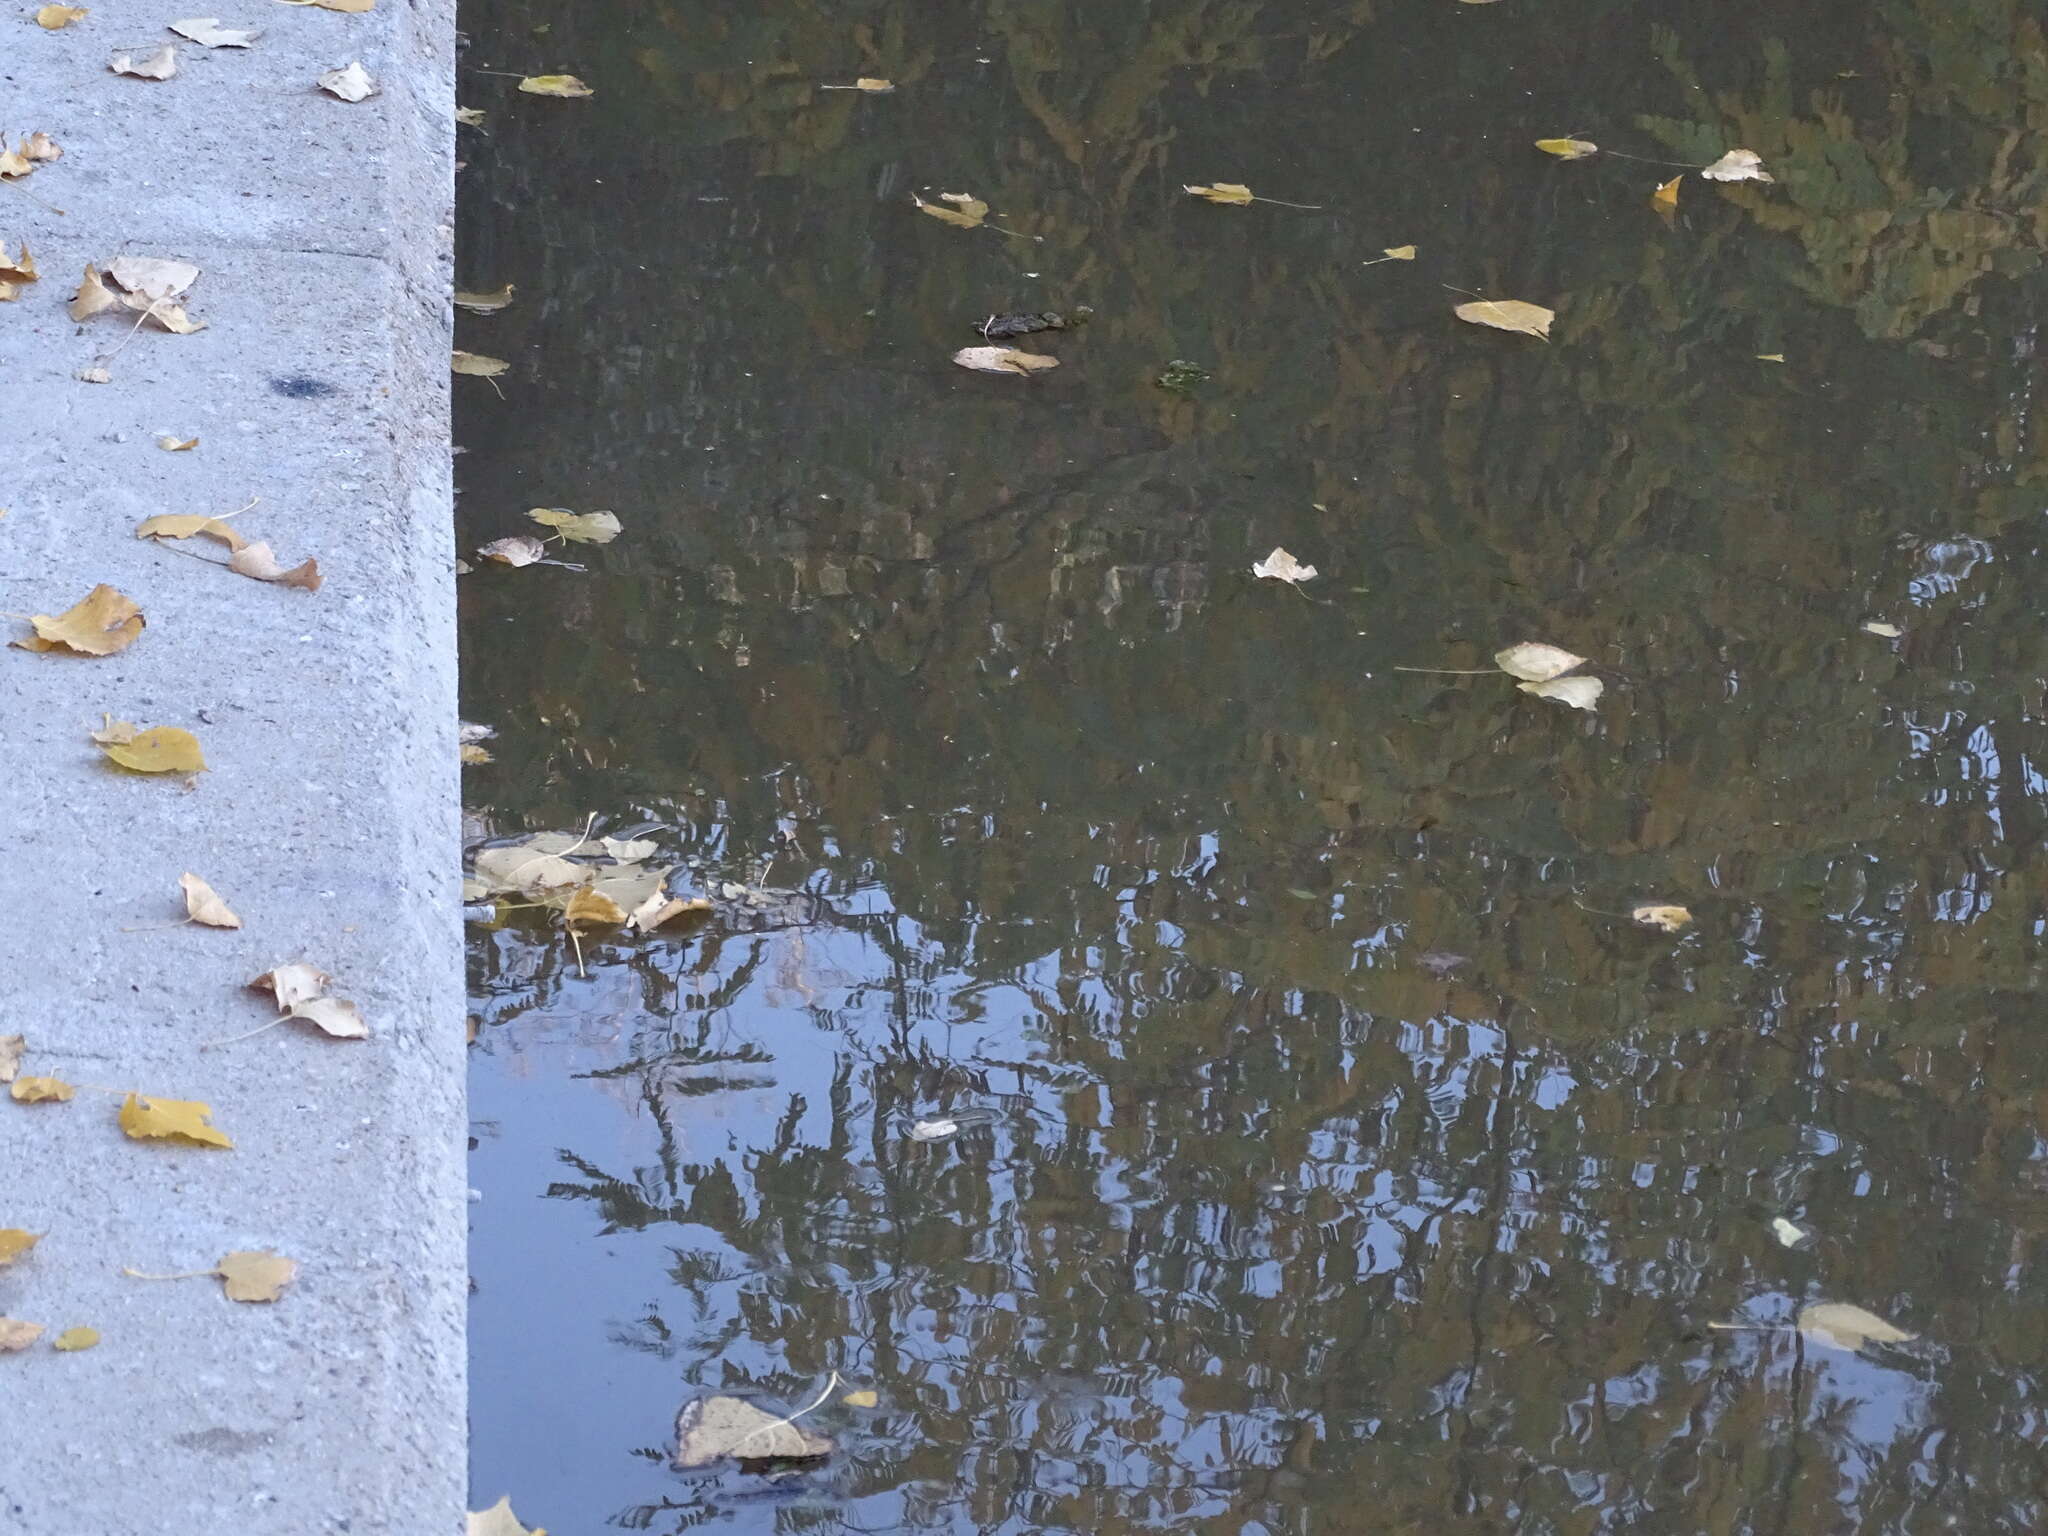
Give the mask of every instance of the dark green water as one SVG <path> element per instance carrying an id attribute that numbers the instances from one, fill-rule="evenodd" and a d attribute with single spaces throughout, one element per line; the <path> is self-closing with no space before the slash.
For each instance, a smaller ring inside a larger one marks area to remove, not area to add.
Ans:
<path id="1" fill-rule="evenodd" d="M 459 344 L 513 361 L 502 388 L 459 378 L 465 541 L 527 531 L 526 507 L 616 510 L 621 539 L 463 578 L 466 714 L 500 731 L 467 787 L 477 838 L 645 830 L 685 891 L 743 884 L 785 893 L 684 936 L 565 938 L 530 911 L 474 925 L 474 1492 L 554 1531 L 1331 1532 L 2034 1532 L 2048 1525 L 2048 1022 L 2038 996 L 2048 907 L 2048 661 L 2042 254 L 2048 243 L 2048 46 L 2027 0 L 1616 3 L 772 0 L 470 0 L 461 286 L 519 285 L 512 309 L 460 322 Z M 801 1407 L 838 1371 L 844 1386 L 804 1422 L 839 1442 L 827 1466 L 777 1478 L 667 1466 L 676 1408 L 710 1390 Z M 1524 638 L 1570 647 L 1607 686 L 1594 715 L 1411 665 L 1470 669 Z M 947 361 L 990 312 L 1082 306 L 1092 323 L 1022 343 L 1061 362 L 1035 378 L 972 375 Z M 1863 1306 L 1917 1337 L 1848 1351 L 1783 1325 L 1823 1301 Z M 1554 307 L 1551 343 L 1459 323 L 1456 288 Z M 1685 180 L 1668 224 L 1647 202 L 1659 180 L 1741 146 L 1761 154 L 1774 186 Z M 973 192 L 1026 239 L 941 225 L 911 201 Z M 595 97 L 544 101 L 483 70 L 577 72 Z M 1217 180 L 1320 209 L 1208 206 L 1180 188 Z M 1296 590 L 1249 572 L 1277 544 L 1321 571 Z M 1678 935 L 1615 916 L 1644 901 L 1692 910 Z M 1530 141 L 1572 133 L 1604 153 L 1561 164 Z M 1184 394 L 1152 382 L 1176 358 L 1212 375 Z M 818 90 L 865 74 L 896 81 L 892 95 Z M 1795 1252 L 1772 1237 L 1781 1216 L 1819 1237 Z"/>

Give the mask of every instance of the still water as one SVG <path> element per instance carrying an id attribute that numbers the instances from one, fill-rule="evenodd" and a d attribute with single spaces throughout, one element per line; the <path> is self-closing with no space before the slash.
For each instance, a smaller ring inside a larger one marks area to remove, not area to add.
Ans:
<path id="1" fill-rule="evenodd" d="M 501 382 L 459 377 L 465 543 L 531 531 L 526 508 L 614 509 L 624 535 L 463 577 L 466 716 L 498 729 L 466 792 L 479 844 L 559 830 L 651 839 L 675 889 L 719 904 L 695 931 L 586 930 L 581 958 L 546 911 L 480 909 L 473 925 L 474 1493 L 562 1536 L 593 1532 L 2033 1532 L 2048 1526 L 2048 1026 L 2038 996 L 2048 905 L 2042 255 L 2048 244 L 2048 48 L 2032 1 L 868 0 L 466 0 L 460 287 L 518 286 L 509 310 L 460 320 L 458 344 L 513 363 Z M 670 1465 L 677 1408 L 712 1391 L 798 1409 L 838 1447 L 827 1463 L 774 1475 Z M 1606 690 L 1590 714 L 1467 674 L 1522 639 L 1577 651 Z M 1060 362 L 1031 378 L 971 374 L 948 361 L 990 314 L 1083 307 L 1091 320 L 1016 343 Z M 1822 1302 L 1859 1306 L 1912 1338 L 1844 1348 L 1794 1319 Z M 1451 308 L 1480 294 L 1555 309 L 1549 340 L 1461 323 Z M 1747 147 L 1776 181 L 1717 184 L 1684 170 Z M 551 101 L 489 71 L 578 74 L 595 96 Z M 973 230 L 919 212 L 946 191 L 991 205 Z M 1251 574 L 1275 545 L 1319 571 L 1298 587 Z M 1182 190 L 1220 181 L 1284 201 L 1219 207 Z M 1629 921 L 1642 903 L 1688 908 L 1677 933 Z M 1531 147 L 1556 135 L 1600 146 L 1570 163 Z"/>

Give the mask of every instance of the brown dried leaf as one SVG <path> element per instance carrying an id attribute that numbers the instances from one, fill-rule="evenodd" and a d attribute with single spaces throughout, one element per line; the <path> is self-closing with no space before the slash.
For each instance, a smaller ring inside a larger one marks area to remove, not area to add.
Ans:
<path id="1" fill-rule="evenodd" d="M 1764 168 L 1759 155 L 1747 149 L 1736 149 L 1728 152 L 1712 164 L 1702 169 L 1700 173 L 1704 178 L 1724 182 L 1753 181 L 1764 183 L 1774 183 L 1774 177 Z"/>
<path id="2" fill-rule="evenodd" d="M 121 303 L 120 296 L 107 286 L 95 265 L 87 264 L 82 282 L 68 306 L 68 313 L 73 321 L 82 322 L 106 310 L 119 307 Z"/>
<path id="3" fill-rule="evenodd" d="M 67 651 L 78 655 L 103 656 L 115 654 L 127 648 L 146 625 L 139 606 L 111 586 L 100 584 L 70 609 L 58 616 L 36 615 L 29 620 L 37 632 L 33 638 L 13 641 L 16 647 L 33 651 Z"/>
<path id="4" fill-rule="evenodd" d="M 1673 933 L 1681 931 L 1693 922 L 1692 915 L 1686 907 L 1674 905 L 1640 905 L 1631 909 L 1630 915 L 1633 920 L 1642 925 Z"/>
<path id="5" fill-rule="evenodd" d="M 222 28 L 218 18 L 192 18 L 168 23 L 168 29 L 189 40 L 209 48 L 248 48 L 262 34 L 258 31 Z"/>
<path id="6" fill-rule="evenodd" d="M 652 932 L 681 917 L 693 915 L 700 921 L 708 918 L 713 909 L 713 903 L 705 897 L 676 898 L 658 890 L 630 913 L 628 925 L 641 933 Z"/>
<path id="7" fill-rule="evenodd" d="M 311 592 L 319 590 L 322 579 L 315 559 L 310 557 L 288 570 L 278 562 L 266 542 L 254 542 L 235 549 L 229 561 L 229 568 L 237 573 L 261 581 L 299 588 Z"/>
<path id="8" fill-rule="evenodd" d="M 88 1326 L 78 1326 L 63 1330 L 52 1342 L 53 1349 L 64 1352 L 81 1351 L 95 1347 L 101 1341 L 101 1336 L 97 1330 Z"/>
<path id="9" fill-rule="evenodd" d="M 370 1031 L 357 1005 L 350 1001 L 331 997 L 317 997 L 294 1005 L 289 1011 L 289 1016 L 312 1024 L 330 1037 L 348 1039 L 367 1039 Z"/>
<path id="10" fill-rule="evenodd" d="M 1496 666 L 1509 675 L 1526 682 L 1544 683 L 1586 663 L 1587 659 L 1551 645 L 1535 642 L 1523 642 L 1497 652 L 1493 658 Z"/>
<path id="11" fill-rule="evenodd" d="M 180 439 L 170 434 L 163 434 L 157 440 L 157 446 L 162 450 L 168 452 L 185 452 L 196 448 L 200 442 L 199 438 Z"/>
<path id="12" fill-rule="evenodd" d="M 1183 191 L 1215 203 L 1231 205 L 1248 205 L 1256 199 L 1245 184 L 1218 183 L 1209 185 L 1184 185 Z"/>
<path id="13" fill-rule="evenodd" d="M 610 543 L 622 530 L 622 526 L 615 514 L 607 510 L 579 514 L 565 508 L 533 508 L 526 514 L 534 521 L 555 530 L 560 537 L 570 541 L 598 544 Z"/>
<path id="14" fill-rule="evenodd" d="M 467 1512 L 465 1536 L 548 1536 L 543 1528 L 529 1529 L 519 1522 L 510 1505 L 508 1494 L 486 1510 Z"/>
<path id="15" fill-rule="evenodd" d="M 594 884 L 585 884 L 573 893 L 563 909 L 564 920 L 572 927 L 583 924 L 621 925 L 626 921 L 627 914 L 616 901 L 595 889 Z"/>
<path id="16" fill-rule="evenodd" d="M 22 142 L 20 152 L 30 161 L 40 163 L 53 161 L 62 157 L 64 150 L 45 132 L 39 130 L 30 134 Z"/>
<path id="17" fill-rule="evenodd" d="M 1276 547 L 1269 555 L 1252 566 L 1252 572 L 1256 577 L 1275 579 L 1294 585 L 1312 579 L 1318 574 L 1315 566 L 1302 564 L 1282 547 Z"/>
<path id="18" fill-rule="evenodd" d="M 955 227 L 970 229 L 981 227 L 990 210 L 985 202 L 969 194 L 955 193 L 942 193 L 940 203 L 927 202 L 913 192 L 913 206 L 930 216 Z M 951 203 L 956 206 L 946 207 L 941 203 Z"/>
<path id="19" fill-rule="evenodd" d="M 451 355 L 451 370 L 457 374 L 489 378 L 499 377 L 508 371 L 510 364 L 505 360 L 455 349 Z"/>
<path id="20" fill-rule="evenodd" d="M 180 298 L 203 273 L 194 263 L 172 259 L 138 256 L 123 256 L 108 264 L 106 275 L 117 285 L 146 301 Z M 146 306 L 129 301 L 130 307 L 138 309 Z"/>
<path id="21" fill-rule="evenodd" d="M 237 929 L 242 926 L 240 918 L 231 910 L 220 896 L 200 877 L 188 872 L 180 875 L 179 885 L 184 897 L 189 921 L 204 925 L 227 929 Z"/>
<path id="22" fill-rule="evenodd" d="M 1546 153 L 1565 160 L 1574 160 L 1592 156 L 1598 153 L 1598 144 L 1575 138 L 1547 138 L 1534 141 L 1534 147 Z"/>

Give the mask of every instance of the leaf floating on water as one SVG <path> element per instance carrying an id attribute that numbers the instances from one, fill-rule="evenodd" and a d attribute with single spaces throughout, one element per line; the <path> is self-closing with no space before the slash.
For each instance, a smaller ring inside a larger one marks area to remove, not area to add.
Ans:
<path id="1" fill-rule="evenodd" d="M 612 898 L 595 889 L 594 884 L 584 884 L 574 891 L 563 910 L 564 921 L 572 927 L 584 924 L 623 925 L 628 915 Z"/>
<path id="2" fill-rule="evenodd" d="M 180 1101 L 147 1097 L 131 1092 L 125 1099 L 118 1116 L 120 1127 L 131 1139 L 166 1139 L 196 1146 L 233 1148 L 232 1140 L 211 1123 L 211 1106 L 201 1101 Z"/>
<path id="3" fill-rule="evenodd" d="M 1534 147 L 1547 154 L 1566 160 L 1573 160 L 1590 157 L 1598 153 L 1598 144 L 1577 138 L 1561 137 L 1534 140 Z"/>
<path id="4" fill-rule="evenodd" d="M 106 285 L 101 274 L 93 264 L 87 264 L 80 286 L 69 303 L 67 312 L 74 322 L 82 322 L 108 309 L 119 307 L 121 303 L 119 296 Z"/>
<path id="5" fill-rule="evenodd" d="M 43 1325 L 0 1316 L 0 1352 L 20 1352 L 34 1342 L 45 1330 Z"/>
<path id="6" fill-rule="evenodd" d="M 529 1529 L 519 1522 L 511 1507 L 508 1494 L 486 1510 L 468 1512 L 465 1536 L 548 1536 L 544 1528 Z"/>
<path id="7" fill-rule="evenodd" d="M 485 747 L 472 743 L 463 743 L 459 750 L 459 759 L 463 764 L 476 765 L 488 764 L 494 761 L 494 755 Z"/>
<path id="8" fill-rule="evenodd" d="M 674 898 L 659 890 L 633 910 L 628 919 L 629 926 L 642 933 L 654 932 L 681 917 L 690 916 L 700 922 L 708 918 L 714 908 L 712 902 L 705 897 Z"/>
<path id="9" fill-rule="evenodd" d="M 41 1239 L 41 1235 L 16 1228 L 0 1228 L 0 1267 L 9 1264 L 30 1251 Z"/>
<path id="10" fill-rule="evenodd" d="M 847 1406 L 858 1408 L 873 1408 L 878 1405 L 879 1399 L 877 1392 L 872 1389 L 860 1389 L 843 1394 L 840 1401 Z"/>
<path id="11" fill-rule="evenodd" d="M 1900 1343 L 1913 1341 L 1918 1335 L 1900 1329 L 1870 1311 L 1847 1303 L 1820 1303 L 1804 1307 L 1797 1316 L 1797 1328 L 1808 1337 L 1826 1345 L 1854 1352 L 1867 1342 Z"/>
<path id="12" fill-rule="evenodd" d="M 516 535 L 498 539 L 478 548 L 477 554 L 486 559 L 516 567 L 531 565 L 545 558 L 545 546 L 540 540 L 527 535 Z"/>
<path id="13" fill-rule="evenodd" d="M 1586 663 L 1587 659 L 1554 646 L 1535 642 L 1522 642 L 1496 653 L 1493 659 L 1500 670 L 1522 681 L 1534 683 L 1546 682 Z"/>
<path id="14" fill-rule="evenodd" d="M 269 1250 L 231 1252 L 223 1256 L 214 1271 L 224 1283 L 224 1291 L 229 1300 L 248 1303 L 267 1303 L 277 1301 L 285 1287 L 297 1277 L 298 1261 Z"/>
<path id="15" fill-rule="evenodd" d="M 1882 638 L 1895 639 L 1902 636 L 1903 630 L 1898 626 L 1880 621 L 1868 621 L 1860 626 L 1863 631 Z"/>
<path id="16" fill-rule="evenodd" d="M 1279 580 L 1291 584 L 1297 584 L 1315 577 L 1318 570 L 1312 565 L 1302 565 L 1284 548 L 1276 546 L 1270 554 L 1253 565 L 1251 569 L 1255 577 Z"/>
<path id="17" fill-rule="evenodd" d="M 739 1459 L 808 1460 L 828 1456 L 835 1443 L 737 1397 L 718 1395 L 686 1403 L 677 1418 L 675 1464 L 682 1468 L 705 1466 L 728 1457 Z"/>
<path id="18" fill-rule="evenodd" d="M 618 519 L 610 510 L 579 514 L 565 508 L 535 508 L 528 511 L 528 517 L 539 524 L 555 529 L 560 537 L 571 541 L 598 544 L 610 543 L 623 529 Z"/>
<path id="19" fill-rule="evenodd" d="M 222 898 L 200 877 L 188 872 L 180 876 L 179 885 L 184 897 L 188 919 L 199 924 L 227 929 L 238 929 L 242 926 L 240 918 L 230 909 Z"/>
<path id="20" fill-rule="evenodd" d="M 1756 354 L 1756 360 L 1784 365 L 1786 359 L 1784 354 Z"/>
<path id="21" fill-rule="evenodd" d="M 1630 909 L 1630 918 L 1639 924 L 1669 933 L 1677 933 L 1692 924 L 1693 918 L 1688 908 L 1675 905 L 1640 905 Z"/>
<path id="22" fill-rule="evenodd" d="M 21 1076 L 10 1085 L 10 1097 L 17 1102 L 27 1103 L 48 1102 L 67 1102 L 75 1098 L 75 1086 L 53 1076 Z"/>
<path id="23" fill-rule="evenodd" d="M 1660 185 L 1652 195 L 1651 200 L 1653 205 L 1665 211 L 1675 211 L 1678 203 L 1678 190 L 1683 177 L 1679 176 Z"/>
<path id="24" fill-rule="evenodd" d="M 874 77 L 860 77 L 851 85 L 826 84 L 819 88 L 826 90 L 853 90 L 870 93 L 888 93 L 895 89 L 894 83 L 886 79 Z"/>
<path id="25" fill-rule="evenodd" d="M 559 74 L 521 78 L 517 89 L 521 92 L 543 96 L 562 98 L 587 98 L 594 94 L 593 89 L 573 75 Z"/>
<path id="26" fill-rule="evenodd" d="M 506 373 L 510 366 L 509 361 L 456 349 L 451 355 L 451 370 L 457 374 L 494 379 Z"/>
<path id="27" fill-rule="evenodd" d="M 147 773 L 196 773 L 206 769 L 200 744 L 191 733 L 177 727 L 156 727 L 131 735 L 124 740 L 101 743 L 104 754 L 115 763 L 132 771 Z"/>
<path id="28" fill-rule="evenodd" d="M 958 1134 L 960 1130 L 958 1122 L 951 1119 L 940 1118 L 916 1121 L 910 1128 L 908 1134 L 910 1139 L 921 1142 L 928 1142 L 946 1139 Z"/>
<path id="29" fill-rule="evenodd" d="M 161 514 L 144 519 L 135 530 L 135 537 L 157 539 L 184 539 L 202 535 L 217 539 L 233 550 L 241 550 L 246 542 L 240 534 L 223 520 L 209 516 L 193 514 Z"/>
<path id="30" fill-rule="evenodd" d="M 1755 181 L 1765 183 L 1774 183 L 1774 177 L 1764 168 L 1759 155 L 1747 149 L 1736 149 L 1728 152 L 1715 162 L 1701 170 L 1700 174 L 1707 179 L 1724 182 Z"/>
<path id="31" fill-rule="evenodd" d="M 928 202 L 913 192 L 913 204 L 920 211 L 947 224 L 966 229 L 981 228 L 989 212 L 989 205 L 971 194 L 957 193 L 940 193 L 940 203 Z"/>
<path id="32" fill-rule="evenodd" d="M 1207 185 L 1183 185 L 1184 192 L 1214 203 L 1229 205 L 1248 205 L 1256 200 L 1247 185 L 1240 184 L 1218 183 Z"/>
<path id="33" fill-rule="evenodd" d="M 1811 1246 L 1814 1240 L 1813 1234 L 1782 1217 L 1774 1217 L 1769 1225 L 1772 1235 L 1781 1245 L 1789 1249 L 1798 1250 Z"/>
<path id="34" fill-rule="evenodd" d="M 52 1342 L 52 1346 L 56 1351 L 73 1352 L 93 1348 L 100 1342 L 101 1336 L 96 1329 L 86 1326 L 79 1326 L 62 1331 Z"/>
<path id="35" fill-rule="evenodd" d="M 1401 261 L 1412 261 L 1416 259 L 1417 247 L 1413 244 L 1384 248 L 1382 254 L 1385 259 Z"/>
<path id="36" fill-rule="evenodd" d="M 1604 681 L 1594 677 L 1564 677 L 1541 682 L 1521 682 L 1517 684 L 1519 690 L 1532 696 L 1562 703 L 1574 708 L 1596 713 L 1598 701 L 1604 692 Z"/>
<path id="37" fill-rule="evenodd" d="M 37 25 L 47 30 L 60 30 L 86 18 L 90 13 L 89 8 L 47 3 L 35 12 L 34 19 Z"/>
<path id="38" fill-rule="evenodd" d="M 261 35 L 259 31 L 221 28 L 218 18 L 194 18 L 168 23 L 169 30 L 189 40 L 209 48 L 248 48 Z"/>
<path id="39" fill-rule="evenodd" d="M 481 126 L 486 119 L 486 113 L 481 109 L 457 107 L 454 112 L 454 119 L 459 124 L 467 126 Z"/>
<path id="40" fill-rule="evenodd" d="M 478 313 L 495 313 L 512 305 L 516 285 L 508 283 L 494 293 L 470 292 L 457 292 L 452 295 L 452 301 L 456 306 Z"/>
<path id="41" fill-rule="evenodd" d="M 1547 339 L 1556 312 L 1542 306 L 1518 300 L 1479 300 L 1454 306 L 1454 315 L 1467 322 Z"/>
<path id="42" fill-rule="evenodd" d="M 316 560 L 310 557 L 288 570 L 278 561 L 266 542 L 255 542 L 235 549 L 228 563 L 231 570 L 256 580 L 297 588 L 310 592 L 318 591 L 322 580 Z"/>
<path id="43" fill-rule="evenodd" d="M 160 81 L 173 77 L 177 69 L 177 53 L 174 45 L 166 44 L 154 50 L 119 49 L 108 60 L 108 69 L 117 74 Z"/>
<path id="44" fill-rule="evenodd" d="M 1027 374 L 1059 367 L 1058 359 L 1047 355 L 1030 353 L 1011 347 L 983 346 L 963 348 L 951 355 L 955 364 L 975 371 L 1009 374 Z"/>
<path id="45" fill-rule="evenodd" d="M 324 72 L 317 77 L 318 87 L 345 102 L 358 103 L 379 92 L 380 88 L 358 60 L 345 67 Z"/>
<path id="46" fill-rule="evenodd" d="M 29 619 L 37 634 L 32 638 L 13 641 L 16 647 L 36 652 L 65 651 L 78 655 L 107 656 L 126 649 L 146 625 L 138 605 L 111 586 L 102 583 L 61 615 L 34 615 Z"/>

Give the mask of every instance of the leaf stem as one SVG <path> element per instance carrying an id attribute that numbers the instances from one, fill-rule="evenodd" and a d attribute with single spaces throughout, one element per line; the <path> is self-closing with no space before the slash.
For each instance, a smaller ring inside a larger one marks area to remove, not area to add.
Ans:
<path id="1" fill-rule="evenodd" d="M 1254 195 L 1250 200 L 1254 202 L 1262 202 L 1304 211 L 1323 211 L 1323 205 L 1309 205 L 1278 199 Z"/>
<path id="2" fill-rule="evenodd" d="M 150 1281 L 164 1281 L 181 1280 L 214 1276 L 218 1274 L 217 1268 L 195 1271 L 161 1274 L 146 1273 L 133 1268 L 124 1266 L 121 1272 L 126 1277 Z"/>
<path id="3" fill-rule="evenodd" d="M 1508 675 L 1498 668 L 1476 669 L 1454 669 L 1396 666 L 1391 666 L 1389 670 L 1403 672 L 1436 675 Z"/>
<path id="4" fill-rule="evenodd" d="M 295 1015 L 288 1013 L 258 1027 L 233 1036 L 202 1042 L 197 1048 L 202 1050 L 238 1042 L 267 1031 L 291 1020 Z"/>

